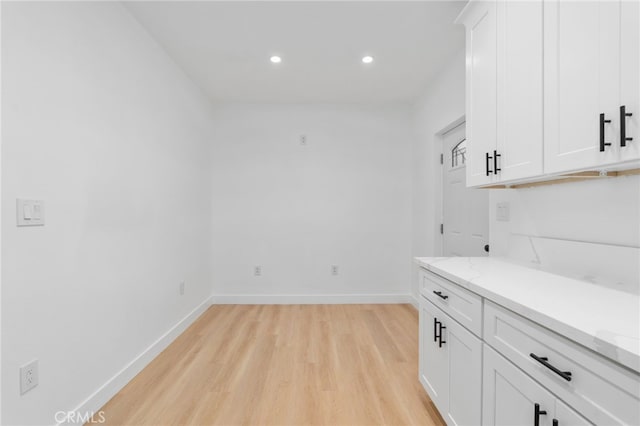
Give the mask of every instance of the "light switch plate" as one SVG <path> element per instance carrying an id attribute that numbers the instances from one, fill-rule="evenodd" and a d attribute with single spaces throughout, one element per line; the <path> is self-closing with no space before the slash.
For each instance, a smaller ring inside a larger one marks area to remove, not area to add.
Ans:
<path id="1" fill-rule="evenodd" d="M 37 200 L 17 199 L 16 207 L 17 221 L 17 226 L 21 227 L 26 226 L 43 226 L 45 222 L 44 217 L 44 202 L 41 200 Z"/>

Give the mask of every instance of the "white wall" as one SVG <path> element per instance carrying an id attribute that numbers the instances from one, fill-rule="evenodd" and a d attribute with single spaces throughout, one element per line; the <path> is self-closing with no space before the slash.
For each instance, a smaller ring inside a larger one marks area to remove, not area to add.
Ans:
<path id="1" fill-rule="evenodd" d="M 211 294 L 211 252 L 209 146 L 212 127 L 210 106 L 176 66 L 117 2 L 57 3 L 2 2 L 2 386 L 3 424 L 53 424 L 55 411 L 73 409 Z M 42 199 L 46 207 L 46 227 L 16 228 L 15 199 L 20 197 Z M 36 358 L 40 361 L 40 386 L 20 397 L 18 367 Z M 179 297 L 179 281 L 186 280 L 186 295 Z"/>
<path id="2" fill-rule="evenodd" d="M 450 63 L 445 66 L 435 80 L 430 83 L 424 94 L 414 106 L 414 118 L 413 125 L 417 136 L 413 148 L 413 187 L 412 196 L 413 200 L 412 219 L 412 256 L 441 256 L 441 239 L 439 233 L 439 226 L 441 219 L 440 201 L 441 197 L 441 172 L 439 157 L 442 150 L 440 132 L 465 115 L 465 63 L 464 53 L 462 49 Z M 417 269 L 414 268 L 413 286 L 412 293 L 417 298 Z"/>
<path id="3" fill-rule="evenodd" d="M 213 152 L 214 290 L 216 302 L 341 302 L 406 300 L 410 285 L 411 257 L 411 149 L 410 108 L 403 105 L 372 106 L 356 105 L 248 105 L 238 104 L 216 109 L 216 145 Z M 262 277 L 254 276 L 254 265 L 262 266 Z M 331 265 L 339 265 L 339 276 L 331 275 Z M 308 144 L 302 147 L 298 138 L 304 134 Z"/>

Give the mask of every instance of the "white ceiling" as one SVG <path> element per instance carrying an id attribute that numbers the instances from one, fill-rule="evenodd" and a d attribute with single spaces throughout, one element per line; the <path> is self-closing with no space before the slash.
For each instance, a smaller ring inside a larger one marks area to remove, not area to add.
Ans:
<path id="1" fill-rule="evenodd" d="M 463 27 L 452 24 L 465 2 L 453 1 L 316 1 L 257 1 L 145 1 L 124 3 L 127 8 L 199 86 L 215 101 L 262 102 L 371 102 L 410 101 L 421 95 L 429 81 L 464 45 Z M 374 64 L 366 65 L 360 61 L 364 54 L 375 56 Z M 270 55 L 281 55 L 282 63 L 276 65 L 269 62 Z"/>

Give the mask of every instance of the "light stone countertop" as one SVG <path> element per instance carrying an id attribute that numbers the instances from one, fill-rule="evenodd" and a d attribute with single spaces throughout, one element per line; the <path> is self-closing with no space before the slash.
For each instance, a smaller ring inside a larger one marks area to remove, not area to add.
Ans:
<path id="1" fill-rule="evenodd" d="M 537 323 L 635 371 L 640 373 L 640 296 L 611 288 L 526 267 L 501 258 L 479 257 L 423 257 L 414 259 L 418 265 L 473 292 Z"/>

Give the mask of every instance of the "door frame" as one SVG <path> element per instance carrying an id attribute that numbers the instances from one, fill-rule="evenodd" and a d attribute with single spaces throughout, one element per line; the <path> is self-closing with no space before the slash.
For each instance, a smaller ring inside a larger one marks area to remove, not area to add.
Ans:
<path id="1" fill-rule="evenodd" d="M 444 181 L 443 174 L 445 169 L 442 159 L 444 155 L 444 139 L 446 134 L 462 125 L 466 124 L 466 116 L 463 115 L 445 126 L 439 131 L 434 136 L 435 145 L 434 149 L 436 161 L 439 166 L 439 172 L 435 173 L 434 204 L 434 217 L 438 220 L 436 224 L 436 235 L 438 236 L 436 246 L 438 255 L 443 257 L 444 249 L 444 236 L 441 232 L 440 227 L 444 222 L 444 200 L 443 185 Z"/>

